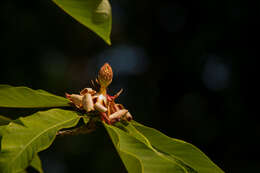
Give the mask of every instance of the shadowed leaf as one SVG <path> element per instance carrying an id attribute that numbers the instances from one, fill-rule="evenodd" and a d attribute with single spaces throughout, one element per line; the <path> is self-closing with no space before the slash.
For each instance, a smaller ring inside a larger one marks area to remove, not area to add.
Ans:
<path id="1" fill-rule="evenodd" d="M 12 120 L 4 116 L 0 115 L 0 127 L 2 125 L 6 125 L 10 123 Z"/>

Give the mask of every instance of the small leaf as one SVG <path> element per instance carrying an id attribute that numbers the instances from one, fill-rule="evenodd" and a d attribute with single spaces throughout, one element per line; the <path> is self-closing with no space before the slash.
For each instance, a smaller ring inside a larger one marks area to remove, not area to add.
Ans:
<path id="1" fill-rule="evenodd" d="M 0 85 L 0 107 L 15 108 L 38 108 L 57 107 L 61 107 L 70 106 L 69 101 L 69 100 L 63 97 L 57 96 L 42 90 L 35 90 L 25 87 L 15 87 L 7 85 Z"/>
<path id="2" fill-rule="evenodd" d="M 175 139 L 168 137 L 160 132 L 148 127 L 146 127 L 136 122 L 132 121 L 126 125 L 119 123 L 115 124 L 115 126 L 104 124 L 119 154 L 129 173 L 148 173 L 157 172 L 164 173 L 162 172 L 200 173 L 223 173 L 223 171 L 219 168 L 204 154 L 198 149 L 192 145 L 183 141 Z"/>
<path id="3" fill-rule="evenodd" d="M 51 110 L 39 112 L 27 117 L 17 119 L 5 126 L 0 126 L 5 128 L 0 128 L 0 134 L 2 137 L 1 143 L 0 162 L 0 173 L 15 173 L 25 169 L 30 165 L 34 158 L 37 153 L 49 147 L 55 138 L 57 131 L 64 128 L 70 128 L 75 126 L 78 122 L 80 118 L 76 112 L 72 111 L 65 110 L 59 109 L 51 109 Z M 16 121 L 20 121 L 20 123 L 15 123 Z M 36 165 L 34 160 L 33 165 Z"/>
<path id="4" fill-rule="evenodd" d="M 31 168 L 32 167 L 40 173 L 44 173 L 43 172 L 41 161 L 38 155 L 36 154 L 33 158 L 33 159 L 30 164 Z"/>
<path id="5" fill-rule="evenodd" d="M 83 120 L 84 123 L 87 124 L 88 124 L 89 120 L 90 122 L 90 117 L 88 116 L 82 116 Z"/>
<path id="6" fill-rule="evenodd" d="M 106 43 L 110 45 L 111 44 L 110 37 L 111 30 L 112 24 L 112 19 L 111 8 L 110 4 L 108 0 L 53 0 L 57 5 L 74 18 L 79 22 L 87 27 L 101 37 Z"/>

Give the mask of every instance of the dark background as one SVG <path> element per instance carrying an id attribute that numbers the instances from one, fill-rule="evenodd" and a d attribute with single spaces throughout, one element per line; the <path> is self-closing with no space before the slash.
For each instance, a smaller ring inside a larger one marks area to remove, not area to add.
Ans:
<path id="1" fill-rule="evenodd" d="M 82 88 L 90 86 L 90 80 L 95 79 L 98 70 L 104 62 L 109 62 L 114 70 L 114 80 L 109 89 L 111 94 L 116 93 L 121 87 L 125 90 L 118 100 L 130 110 L 135 120 L 145 125 L 158 129 L 169 136 L 187 141 L 197 146 L 204 152 L 219 166 L 226 172 L 242 173 L 259 171 L 259 124 L 256 111 L 258 106 L 256 82 L 260 78 L 256 76 L 256 59 L 259 48 L 258 30 L 255 24 L 260 21 L 257 16 L 258 10 L 257 5 L 244 1 L 231 0 L 221 1 L 217 0 L 181 1 L 117 0 L 111 1 L 113 13 L 112 46 L 108 46 L 99 37 L 66 14 L 49 0 L 27 1 L 9 0 L 0 2 L 0 66 L 0 83 L 18 86 L 24 85 L 36 89 L 42 89 L 63 96 L 65 92 L 72 93 L 79 92 Z M 101 128 L 89 135 L 83 135 L 70 137 L 59 137 L 49 149 L 40 153 L 43 163 L 44 170 L 48 173 L 97 172 L 126 172 L 105 130 Z"/>

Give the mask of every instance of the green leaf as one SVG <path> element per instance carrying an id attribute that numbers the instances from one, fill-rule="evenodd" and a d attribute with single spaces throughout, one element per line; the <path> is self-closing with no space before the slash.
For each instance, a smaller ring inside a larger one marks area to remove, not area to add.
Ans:
<path id="1" fill-rule="evenodd" d="M 88 116 L 82 116 L 84 124 L 88 124 L 89 120 L 90 122 L 90 117 Z"/>
<path id="2" fill-rule="evenodd" d="M 139 140 L 135 137 L 131 135 L 127 132 L 117 127 L 105 124 L 104 124 L 117 150 L 125 166 L 129 173 L 166 173 L 170 172 L 179 173 L 183 173 L 185 172 L 183 167 L 178 165 L 176 161 L 175 160 L 171 160 L 164 156 L 158 152 L 157 152 L 152 148 L 151 148 L 140 140 Z M 136 136 L 140 136 L 137 133 Z"/>
<path id="3" fill-rule="evenodd" d="M 67 13 L 77 20 L 79 22 L 87 27 L 101 37 L 106 43 L 110 45 L 111 44 L 110 37 L 111 30 L 112 26 L 112 19 L 111 8 L 110 4 L 108 0 L 53 0 L 57 5 Z"/>
<path id="4" fill-rule="evenodd" d="M 72 111 L 65 110 L 59 109 L 50 109 L 52 110 L 38 112 L 30 116 L 20 118 L 6 125 L 4 129 L 0 129 L 1 135 L 2 136 L 0 158 L 0 173 L 15 173 L 23 170 L 30 165 L 34 158 L 37 153 L 49 147 L 55 138 L 57 131 L 64 128 L 70 128 L 75 126 L 78 122 L 80 118 L 76 112 Z M 36 165 L 34 161 L 32 165 Z M 17 120 L 20 123 L 16 123 Z"/>
<path id="5" fill-rule="evenodd" d="M 184 141 L 172 138 L 171 138 L 156 130 L 152 128 L 147 127 L 139 123 L 133 121 L 132 123 L 136 129 L 146 137 L 149 141 L 153 147 L 162 152 L 165 153 L 171 157 L 176 159 L 180 163 L 186 167 L 192 168 L 195 172 L 204 173 L 223 173 L 223 171 L 215 164 L 201 151 L 196 147 L 191 144 Z"/>
<path id="6" fill-rule="evenodd" d="M 63 97 L 57 96 L 42 90 L 35 90 L 25 87 L 15 87 L 7 85 L 0 85 L 0 107 L 15 108 L 38 108 L 57 107 L 61 107 L 70 106 L 69 101 L 69 100 Z"/>
<path id="7" fill-rule="evenodd" d="M 4 116 L 0 115 L 0 126 L 9 124 L 12 120 L 11 119 Z"/>
<path id="8" fill-rule="evenodd" d="M 179 140 L 171 138 L 154 129 L 145 126 L 133 121 L 126 125 L 117 122 L 116 126 L 112 126 L 105 124 L 105 126 L 119 154 L 129 173 L 147 173 L 158 172 L 162 173 L 166 172 L 197 173 L 223 173 L 223 171 L 219 168 L 204 154 L 200 150 L 194 146 L 186 142 Z"/>
<path id="9" fill-rule="evenodd" d="M 32 167 L 40 173 L 44 173 L 43 172 L 41 161 L 38 155 L 36 154 L 33 158 L 33 159 L 30 164 L 31 168 Z"/>

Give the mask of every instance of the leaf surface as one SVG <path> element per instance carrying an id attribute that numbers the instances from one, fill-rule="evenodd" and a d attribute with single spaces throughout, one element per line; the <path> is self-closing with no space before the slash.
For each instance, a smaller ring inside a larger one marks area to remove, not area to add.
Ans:
<path id="1" fill-rule="evenodd" d="M 0 107 L 13 108 L 38 108 L 57 107 L 61 107 L 70 106 L 69 101 L 69 100 L 63 97 L 57 96 L 46 91 L 40 90 L 34 90 L 27 87 L 15 87 L 8 85 L 0 85 Z"/>
<path id="2" fill-rule="evenodd" d="M 110 37 L 111 30 L 112 26 L 112 19 L 111 8 L 110 4 L 108 0 L 53 0 L 57 5 L 67 13 L 77 20 L 79 22 L 87 27 L 101 37 L 106 43 L 110 45 L 111 44 Z"/>
<path id="3" fill-rule="evenodd" d="M 0 162 L 0 173 L 15 173 L 24 170 L 32 163 L 32 167 L 36 165 L 37 170 L 39 167 L 40 169 L 38 160 L 34 160 L 37 153 L 49 147 L 55 138 L 57 131 L 64 128 L 70 128 L 75 126 L 78 122 L 80 118 L 76 112 L 72 111 L 65 110 L 59 109 L 50 109 L 52 110 L 38 112 L 30 116 L 23 118 L 23 117 L 13 121 L 7 125 L 0 129 L 0 133 L 2 137 L 1 143 Z M 16 123 L 17 120 L 20 123 Z"/>
<path id="4" fill-rule="evenodd" d="M 119 154 L 129 173 L 147 173 L 158 172 L 162 173 L 167 172 L 198 173 L 223 173 L 223 171 L 217 166 L 203 153 L 199 149 L 192 145 L 186 142 L 169 137 L 154 129 L 147 127 L 136 122 L 132 121 L 132 122 L 126 125 L 118 123 L 114 126 L 112 126 L 105 124 L 105 126 Z"/>
<path id="5" fill-rule="evenodd" d="M 144 143 L 120 128 L 113 126 L 105 124 L 104 124 L 122 160 L 125 166 L 129 173 L 159 173 L 157 172 L 164 173 L 172 172 L 177 173 L 183 173 L 185 172 L 183 167 L 178 165 L 175 160 L 169 160 L 168 158 L 164 157 L 159 153 L 155 151 Z"/>
<path id="6" fill-rule="evenodd" d="M 0 126 L 9 124 L 12 120 L 11 119 L 4 116 L 0 115 Z"/>
<path id="7" fill-rule="evenodd" d="M 39 156 L 36 154 L 33 158 L 33 159 L 30 164 L 31 168 L 32 167 L 40 173 L 43 173 L 42 164 Z"/>
<path id="8" fill-rule="evenodd" d="M 143 125 L 134 121 L 132 123 L 135 128 L 147 138 L 153 147 L 162 152 L 166 154 L 170 157 L 177 159 L 179 163 L 180 163 L 186 167 L 193 169 L 195 172 L 204 173 L 223 173 L 223 171 L 206 156 L 203 152 L 193 145 L 184 141 L 172 138 L 165 135 L 157 130 L 154 129 Z"/>

